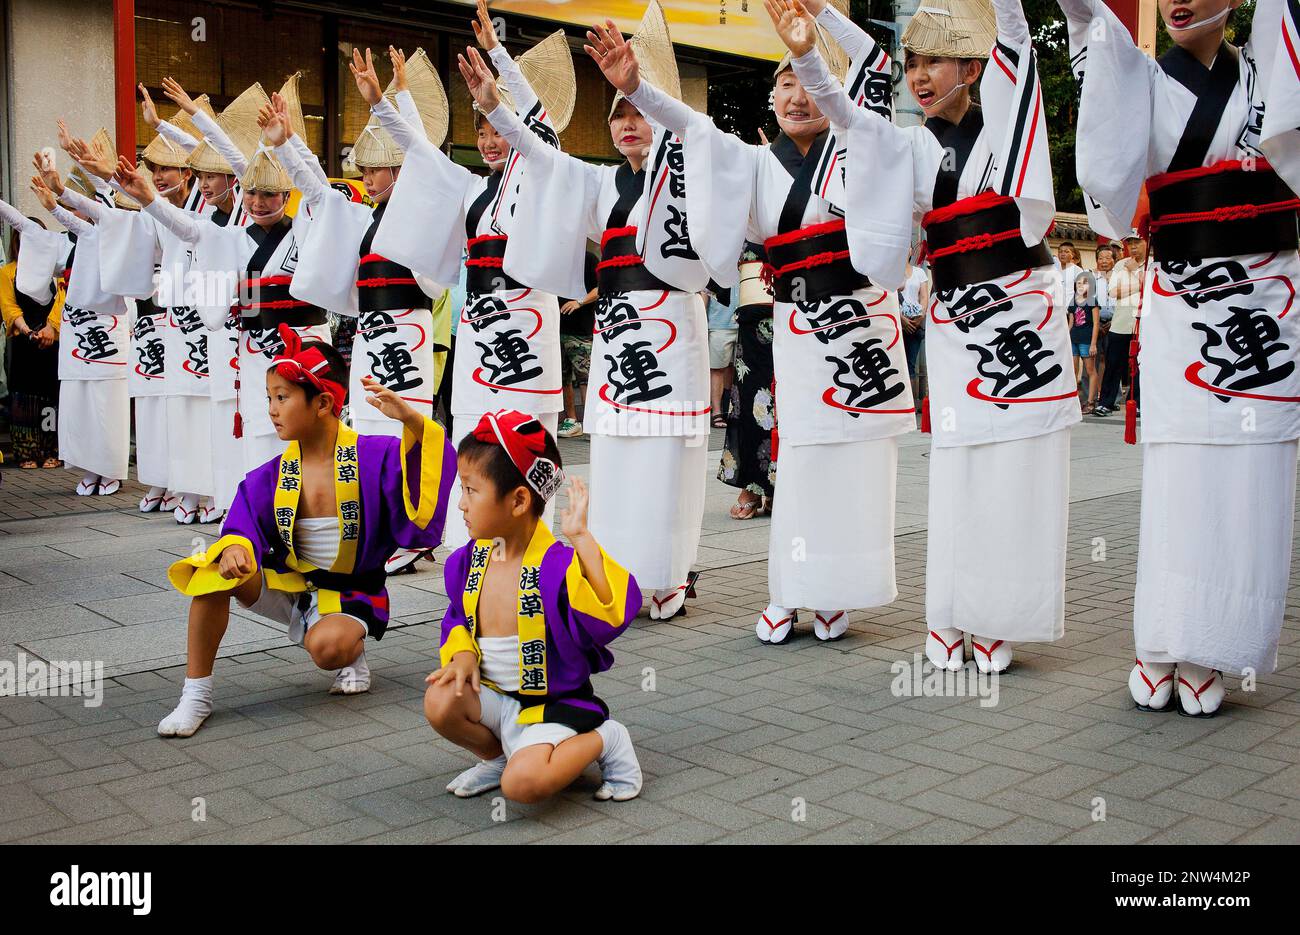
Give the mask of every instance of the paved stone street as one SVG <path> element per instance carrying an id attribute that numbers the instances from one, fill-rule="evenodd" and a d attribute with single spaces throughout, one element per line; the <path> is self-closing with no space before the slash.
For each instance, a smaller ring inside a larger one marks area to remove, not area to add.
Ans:
<path id="1" fill-rule="evenodd" d="M 445 605 L 440 564 L 391 582 L 395 626 L 367 651 L 375 677 L 372 693 L 347 699 L 326 695 L 330 680 L 274 625 L 237 613 L 216 670 L 216 712 L 191 740 L 160 740 L 154 726 L 176 701 L 183 676 L 185 602 L 166 587 L 165 566 L 217 531 L 136 512 L 137 486 L 102 501 L 74 497 L 72 473 L 5 470 L 0 493 L 0 659 L 102 660 L 107 678 L 102 707 L 85 707 L 80 698 L 0 698 L 0 841 L 57 842 L 1179 842 L 1300 842 L 1300 603 L 1294 575 L 1278 673 L 1260 678 L 1253 692 L 1234 691 L 1216 720 L 1134 711 L 1124 683 L 1132 660 L 1131 614 L 1139 505 L 1140 454 L 1121 443 L 1121 422 L 1090 419 L 1074 431 L 1066 635 L 1058 644 L 1021 646 L 990 707 L 978 697 L 904 697 L 894 683 L 910 684 L 923 639 L 928 436 L 906 436 L 900 450 L 897 534 L 898 601 L 886 608 L 853 612 L 845 640 L 822 645 L 805 622 L 783 648 L 758 644 L 752 622 L 766 604 L 767 519 L 736 522 L 725 513 L 736 492 L 710 477 L 698 598 L 672 623 L 641 619 L 613 645 L 617 664 L 595 680 L 598 692 L 631 729 L 647 777 L 642 798 L 628 803 L 595 803 L 595 770 L 554 801 L 533 807 L 454 798 L 442 788 L 472 757 L 433 735 L 420 712 L 424 677 L 435 665 L 438 623 Z M 587 442 L 575 439 L 562 445 L 569 469 L 584 474 Z"/>

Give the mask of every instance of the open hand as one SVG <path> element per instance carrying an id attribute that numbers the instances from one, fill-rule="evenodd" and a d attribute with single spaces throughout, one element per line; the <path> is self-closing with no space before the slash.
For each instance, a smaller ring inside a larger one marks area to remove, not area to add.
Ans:
<path id="1" fill-rule="evenodd" d="M 478 44 L 488 51 L 500 44 L 488 10 L 486 0 L 477 0 L 476 18 L 470 22 Z"/>
<path id="2" fill-rule="evenodd" d="M 373 107 L 381 100 L 383 93 L 373 61 L 371 50 L 367 48 L 363 59 L 360 49 L 353 47 L 353 59 L 349 66 L 359 91 L 368 104 Z"/>
<path id="3" fill-rule="evenodd" d="M 390 45 L 388 51 L 394 74 L 394 91 L 399 92 L 409 90 L 406 69 L 406 58 L 403 51 Z"/>
<path id="4" fill-rule="evenodd" d="M 804 6 L 797 0 L 764 0 L 764 5 L 780 38 L 795 57 L 802 57 L 814 48 L 816 37 L 816 28 L 812 17 Z"/>
<path id="5" fill-rule="evenodd" d="M 589 492 L 585 480 L 571 475 L 567 489 L 567 504 L 561 515 L 561 532 L 572 541 L 588 533 L 587 519 L 589 502 Z"/>
<path id="6" fill-rule="evenodd" d="M 145 122 L 152 128 L 156 130 L 161 121 L 159 117 L 154 103 L 146 87 L 141 83 L 136 86 L 141 98 L 141 106 L 142 116 Z"/>
<path id="7" fill-rule="evenodd" d="M 36 196 L 46 211 L 51 212 L 55 209 L 57 202 L 55 194 L 47 187 L 42 179 L 38 176 L 33 176 L 31 179 L 30 189 Z"/>
<path id="8" fill-rule="evenodd" d="M 477 49 L 472 47 L 467 49 L 465 55 L 458 55 L 458 66 L 469 91 L 480 112 L 486 115 L 496 109 L 500 102 L 500 96 L 493 73 L 483 60 Z"/>
<path id="9" fill-rule="evenodd" d="M 181 84 L 171 77 L 163 77 L 162 82 L 164 94 L 190 116 L 196 114 L 199 108 L 197 104 L 186 92 Z"/>
<path id="10" fill-rule="evenodd" d="M 632 48 L 612 21 L 607 19 L 604 25 L 597 23 L 587 34 L 588 43 L 583 48 L 596 63 L 610 84 L 626 95 L 633 93 L 639 85 L 639 66 Z"/>
<path id="11" fill-rule="evenodd" d="M 288 141 L 293 135 L 293 130 L 287 116 L 278 112 L 273 103 L 264 105 L 260 108 L 257 118 L 257 122 L 267 143 L 273 146 L 278 146 Z"/>
<path id="12" fill-rule="evenodd" d="M 476 694 L 481 693 L 480 671 L 477 657 L 473 652 L 463 651 L 455 654 L 449 664 L 435 671 L 426 677 L 426 683 L 432 686 L 441 685 L 451 685 L 455 687 L 457 697 L 462 697 L 464 687 L 467 683 Z"/>
<path id="13" fill-rule="evenodd" d="M 156 192 L 150 179 L 124 157 L 120 157 L 113 176 L 122 189 L 143 207 L 153 202 Z"/>
<path id="14" fill-rule="evenodd" d="M 367 395 L 367 402 L 388 417 L 401 422 L 418 435 L 422 434 L 424 418 L 394 391 L 386 387 L 372 376 L 367 375 L 362 377 L 362 385 Z"/>
<path id="15" fill-rule="evenodd" d="M 107 180 L 112 177 L 117 167 L 117 161 L 113 153 L 103 152 L 98 147 L 93 147 L 82 138 L 71 139 L 67 148 L 69 154 L 85 171 L 102 179 Z"/>
<path id="16" fill-rule="evenodd" d="M 33 163 L 44 186 L 50 190 L 57 196 L 63 194 L 64 186 L 53 160 L 45 158 L 46 153 L 38 153 L 34 155 Z"/>

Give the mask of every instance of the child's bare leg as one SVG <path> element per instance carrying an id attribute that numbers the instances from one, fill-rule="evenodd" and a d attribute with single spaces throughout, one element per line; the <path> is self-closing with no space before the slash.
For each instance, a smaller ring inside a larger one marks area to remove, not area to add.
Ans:
<path id="1" fill-rule="evenodd" d="M 432 685 L 426 690 L 424 701 L 424 712 L 429 723 L 438 734 L 485 760 L 491 760 L 503 754 L 499 740 L 491 730 L 481 723 L 482 709 L 478 694 L 467 684 L 462 689 L 462 695 L 458 697 L 454 684 Z"/>
<path id="2" fill-rule="evenodd" d="M 501 789 L 508 799 L 523 803 L 534 803 L 544 800 L 570 785 L 586 767 L 597 760 L 603 750 L 603 740 L 597 732 L 591 731 L 566 739 L 557 745 L 537 744 L 518 750 L 510 759 L 502 776 Z"/>
<path id="3" fill-rule="evenodd" d="M 261 585 L 261 575 L 257 575 L 230 592 L 221 592 L 199 596 L 192 599 L 188 622 L 187 657 L 187 677 L 191 679 L 205 678 L 212 674 L 215 659 L 229 622 L 231 598 L 236 598 L 246 606 L 255 602 L 260 595 Z"/>
<path id="4" fill-rule="evenodd" d="M 307 630 L 303 644 L 318 667 L 328 671 L 333 671 L 352 665 L 363 652 L 366 631 L 356 618 L 342 614 L 329 614 L 322 617 Z"/>
<path id="5" fill-rule="evenodd" d="M 187 644 L 187 674 L 178 706 L 158 724 L 158 733 L 163 736 L 187 737 L 193 735 L 211 713 L 212 673 L 217 652 L 228 625 L 231 599 L 236 598 L 246 605 L 254 603 L 260 594 L 261 577 L 256 576 L 232 590 L 193 598 L 189 614 Z"/>

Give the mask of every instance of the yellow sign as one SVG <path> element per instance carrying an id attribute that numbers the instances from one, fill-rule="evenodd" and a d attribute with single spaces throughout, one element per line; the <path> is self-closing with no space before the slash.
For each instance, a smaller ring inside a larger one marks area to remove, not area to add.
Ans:
<path id="1" fill-rule="evenodd" d="M 778 61 L 786 50 L 775 33 L 761 0 L 661 0 L 674 43 L 733 54 Z M 626 34 L 630 34 L 640 21 L 646 7 L 642 0 L 488 0 L 491 11 L 507 18 L 513 13 L 588 27 L 609 17 Z"/>

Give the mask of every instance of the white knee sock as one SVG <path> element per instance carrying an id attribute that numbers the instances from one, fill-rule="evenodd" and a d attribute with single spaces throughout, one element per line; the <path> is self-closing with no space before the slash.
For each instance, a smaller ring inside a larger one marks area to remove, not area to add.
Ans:
<path id="1" fill-rule="evenodd" d="M 643 778 L 641 769 L 627 728 L 622 723 L 608 719 L 595 729 L 602 739 L 603 749 L 597 761 L 603 773 L 603 782 L 595 794 L 596 799 L 622 801 L 636 797 L 641 790 Z"/>

